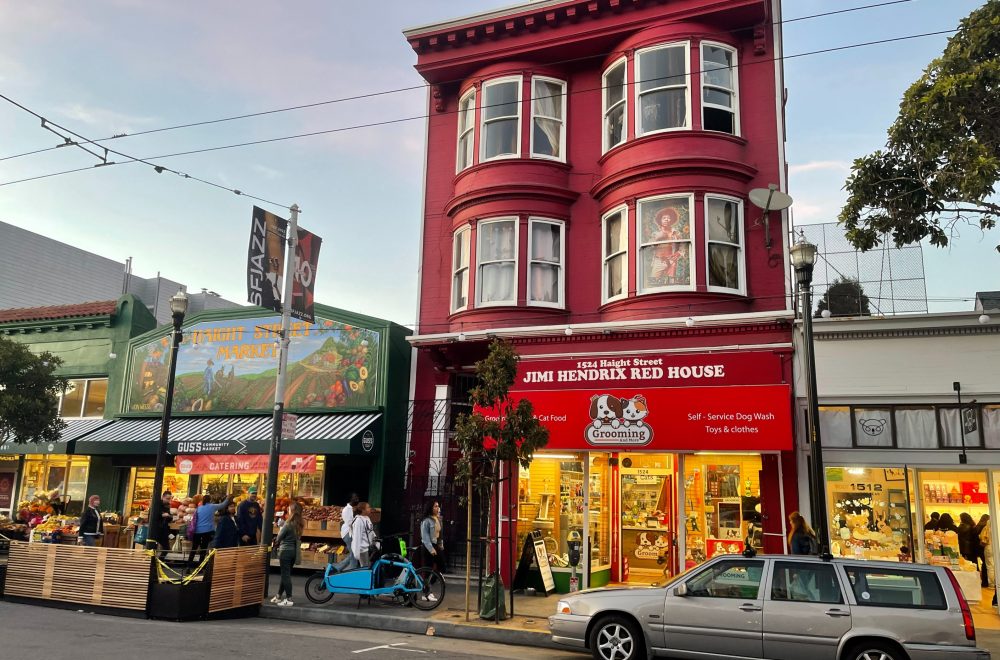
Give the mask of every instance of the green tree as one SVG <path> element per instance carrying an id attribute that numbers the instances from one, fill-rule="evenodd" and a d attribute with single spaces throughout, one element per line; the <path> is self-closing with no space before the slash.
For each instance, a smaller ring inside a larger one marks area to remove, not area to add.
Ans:
<path id="1" fill-rule="evenodd" d="M 0 337 L 0 445 L 5 443 L 52 442 L 57 441 L 65 424 L 58 416 L 59 393 L 66 387 L 66 380 L 56 376 L 55 371 L 61 363 L 60 359 L 47 352 L 35 355 L 24 344 Z"/>
<path id="2" fill-rule="evenodd" d="M 853 245 L 864 251 L 880 245 L 887 233 L 897 246 L 915 243 L 927 237 L 934 246 L 947 246 L 959 223 L 967 223 L 984 231 L 995 228 L 1000 209 L 994 189 L 1000 178 L 1000 0 L 989 0 L 963 20 L 940 57 L 931 62 L 923 74 L 904 94 L 897 119 L 889 129 L 886 147 L 855 161 L 845 187 L 849 197 L 839 216 Z"/>
<path id="3" fill-rule="evenodd" d="M 858 280 L 842 277 L 835 280 L 828 288 L 818 304 L 814 317 L 819 318 L 824 310 L 830 310 L 832 317 L 855 316 L 871 316 L 870 300 L 864 292 L 863 288 Z"/>

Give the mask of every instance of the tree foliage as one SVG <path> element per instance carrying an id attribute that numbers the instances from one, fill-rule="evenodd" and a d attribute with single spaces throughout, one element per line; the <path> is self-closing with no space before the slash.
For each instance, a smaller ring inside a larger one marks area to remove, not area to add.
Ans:
<path id="1" fill-rule="evenodd" d="M 58 417 L 58 395 L 66 387 L 66 380 L 56 376 L 55 371 L 61 363 L 60 359 L 47 352 L 35 355 L 24 344 L 0 337 L 0 444 L 6 443 L 51 442 L 57 441 L 65 424 Z"/>
<path id="2" fill-rule="evenodd" d="M 904 94 L 897 119 L 889 129 L 886 147 L 855 161 L 845 187 L 849 197 L 838 219 L 846 226 L 848 238 L 857 249 L 866 250 L 879 246 L 887 233 L 897 246 L 915 243 L 927 237 L 934 246 L 945 247 L 956 232 L 957 223 L 968 223 L 985 231 L 995 227 L 1000 208 L 994 191 L 1000 176 L 1000 0 L 989 0 L 962 21 L 958 30 L 950 39 L 942 55 L 933 61 Z"/>
<path id="3" fill-rule="evenodd" d="M 819 318 L 824 310 L 829 310 L 832 317 L 857 316 L 871 316 L 870 301 L 859 281 L 846 277 L 836 279 L 828 288 L 818 304 L 814 317 Z"/>
<path id="4" fill-rule="evenodd" d="M 464 483 L 471 479 L 479 493 L 490 492 L 495 484 L 497 462 L 517 461 L 524 469 L 529 466 L 536 451 L 544 447 L 548 441 L 548 430 L 534 417 L 532 403 L 525 399 L 515 402 L 508 394 L 515 380 L 519 358 L 513 347 L 507 342 L 495 339 L 490 346 L 488 356 L 474 365 L 479 381 L 470 394 L 473 413 L 459 415 L 456 425 L 456 442 L 462 454 L 456 465 L 456 479 Z"/>

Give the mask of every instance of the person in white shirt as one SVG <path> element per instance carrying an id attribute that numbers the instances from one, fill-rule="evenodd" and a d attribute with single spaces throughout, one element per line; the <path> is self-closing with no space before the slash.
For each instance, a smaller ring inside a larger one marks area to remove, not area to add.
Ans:
<path id="1" fill-rule="evenodd" d="M 354 569 L 358 567 L 358 561 L 353 552 L 352 545 L 352 525 L 355 515 L 354 510 L 359 502 L 359 498 L 356 492 L 350 495 L 349 501 L 342 510 L 342 516 L 341 537 L 347 550 L 347 556 L 342 560 L 333 565 L 333 571 L 341 572 Z"/>
<path id="2" fill-rule="evenodd" d="M 352 552 L 361 567 L 366 569 L 371 563 L 369 552 L 374 540 L 374 531 L 373 524 L 369 518 L 370 506 L 368 502 L 361 502 L 355 507 L 351 530 L 352 540 Z"/>

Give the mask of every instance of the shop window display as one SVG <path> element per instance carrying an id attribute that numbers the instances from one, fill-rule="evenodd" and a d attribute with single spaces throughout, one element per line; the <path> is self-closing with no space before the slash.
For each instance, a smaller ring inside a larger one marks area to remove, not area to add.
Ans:
<path id="1" fill-rule="evenodd" d="M 871 560 L 911 561 L 913 557 L 913 532 L 911 527 L 910 500 L 908 493 L 908 474 L 904 468 L 862 467 L 828 467 L 826 471 L 828 512 L 831 528 L 831 553 L 837 556 Z"/>
<path id="2" fill-rule="evenodd" d="M 149 509 L 153 492 L 155 468 L 135 468 L 132 474 L 131 493 L 127 500 L 128 504 L 127 515 L 130 518 L 138 516 Z M 168 490 L 177 498 L 182 498 L 188 495 L 190 478 L 188 475 L 178 474 L 174 468 L 165 468 L 163 478 L 163 490 Z"/>
<path id="3" fill-rule="evenodd" d="M 670 574 L 675 564 L 673 556 L 676 534 L 672 524 L 675 519 L 674 492 L 675 461 L 671 454 L 621 454 L 619 458 L 621 523 L 621 538 L 622 552 L 628 563 L 630 580 Z"/>
<path id="4" fill-rule="evenodd" d="M 763 464 L 760 455 L 695 454 L 684 458 L 684 510 L 686 545 L 685 567 L 689 568 L 719 555 L 741 553 L 749 543 L 759 550 L 763 548 L 763 532 L 760 505 L 760 472 Z"/>
<path id="5" fill-rule="evenodd" d="M 66 515 L 79 515 L 82 511 L 87 495 L 86 489 L 89 466 L 89 457 L 50 456 L 30 455 L 26 457 L 20 491 L 22 500 L 28 501 L 42 497 Z"/>

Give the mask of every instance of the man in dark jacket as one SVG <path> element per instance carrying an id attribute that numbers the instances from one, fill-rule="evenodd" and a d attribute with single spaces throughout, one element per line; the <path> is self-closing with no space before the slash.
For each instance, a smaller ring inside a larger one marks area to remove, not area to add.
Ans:
<path id="1" fill-rule="evenodd" d="M 248 497 L 239 506 L 236 518 L 240 545 L 256 545 L 259 541 L 263 521 L 261 506 L 258 500 L 257 487 L 252 485 L 248 490 Z"/>
<path id="2" fill-rule="evenodd" d="M 100 497 L 97 495 L 92 495 L 88 501 L 88 507 L 85 508 L 80 519 L 79 538 L 85 546 L 95 547 L 98 536 L 103 535 L 103 522 L 101 518 L 99 510 L 100 504 Z"/>
<path id="3" fill-rule="evenodd" d="M 173 519 L 171 512 L 172 495 L 171 491 L 167 490 L 162 493 L 161 500 L 161 520 L 151 523 L 150 537 L 158 543 L 160 547 L 160 560 L 165 559 L 170 546 L 170 525 Z"/>

